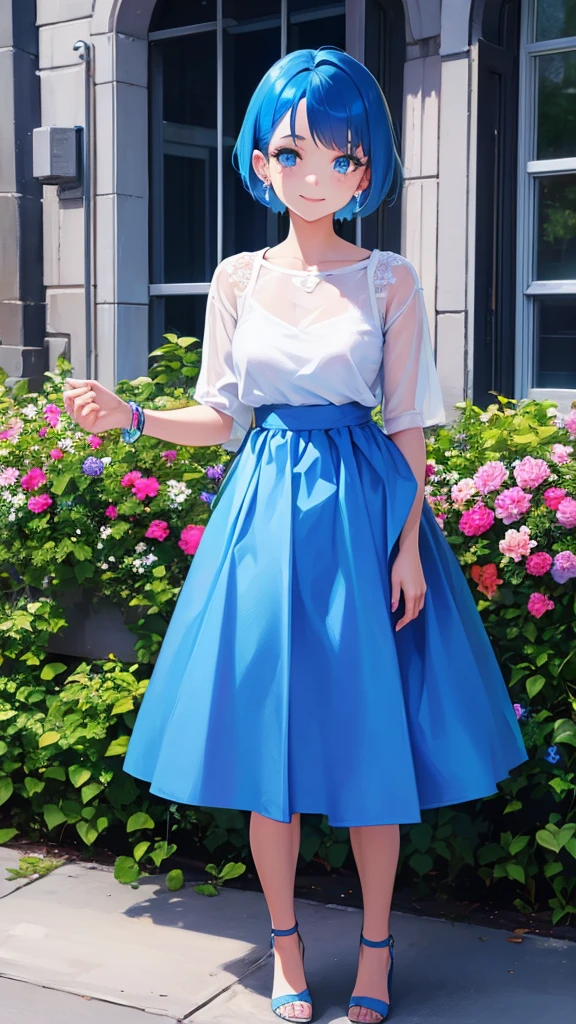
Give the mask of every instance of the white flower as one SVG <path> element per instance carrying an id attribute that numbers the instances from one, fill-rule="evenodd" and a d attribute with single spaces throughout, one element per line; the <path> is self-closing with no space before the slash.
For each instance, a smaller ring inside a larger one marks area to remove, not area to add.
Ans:
<path id="1" fill-rule="evenodd" d="M 112 528 L 108 526 L 102 526 L 100 529 L 100 535 L 102 539 L 106 539 L 111 533 L 112 532 Z"/>
<path id="2" fill-rule="evenodd" d="M 10 522 L 14 522 L 16 519 L 16 513 L 13 511 L 11 511 L 7 517 Z"/>
<path id="3" fill-rule="evenodd" d="M 96 545 L 97 549 L 102 549 L 103 547 L 103 546 L 102 542 L 98 541 Z"/>
<path id="4" fill-rule="evenodd" d="M 27 501 L 26 495 L 22 492 L 18 492 L 11 497 L 11 502 L 14 507 L 21 507 Z"/>
<path id="5" fill-rule="evenodd" d="M 60 432 L 65 431 L 68 427 L 65 417 L 61 416 L 60 417 L 57 424 L 55 429 Z"/>
<path id="6" fill-rule="evenodd" d="M 147 545 L 145 543 L 141 542 L 135 546 L 135 552 L 139 554 L 140 554 L 144 553 L 147 549 Z"/>
<path id="7" fill-rule="evenodd" d="M 101 458 L 101 462 L 105 465 L 109 465 L 113 459 L 109 456 L 105 456 Z"/>
<path id="8" fill-rule="evenodd" d="M 76 533 L 77 535 L 81 535 L 81 531 L 80 529 L 76 529 Z"/>
<path id="9" fill-rule="evenodd" d="M 69 452 L 73 452 L 75 447 L 71 438 L 61 438 L 57 443 L 57 447 L 64 451 Z"/>
<path id="10" fill-rule="evenodd" d="M 116 560 L 114 556 L 109 556 L 109 562 L 115 562 Z"/>
<path id="11" fill-rule="evenodd" d="M 154 562 L 158 560 L 157 556 L 152 553 L 147 554 L 142 561 L 144 565 L 150 565 Z"/>
<path id="12" fill-rule="evenodd" d="M 107 570 L 108 568 L 108 563 L 104 562 L 102 564 L 101 562 L 101 567 L 103 570 Z"/>
<path id="13" fill-rule="evenodd" d="M 28 418 L 28 419 L 32 419 L 36 416 L 38 411 L 36 407 L 32 404 L 29 404 L 22 409 L 22 414 Z"/>
<path id="14" fill-rule="evenodd" d="M 191 493 L 190 489 L 186 485 L 183 481 L 169 480 L 167 483 L 168 498 L 173 507 L 184 502 Z"/>

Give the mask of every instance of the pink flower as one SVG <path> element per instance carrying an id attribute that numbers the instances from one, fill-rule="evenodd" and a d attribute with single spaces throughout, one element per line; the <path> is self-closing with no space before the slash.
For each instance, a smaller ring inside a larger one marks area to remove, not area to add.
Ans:
<path id="1" fill-rule="evenodd" d="M 550 469 L 544 459 L 535 459 L 531 456 L 526 456 L 515 466 L 513 471 L 516 481 L 520 488 L 534 488 L 540 485 L 550 474 Z"/>
<path id="2" fill-rule="evenodd" d="M 446 518 L 446 513 L 439 512 L 435 517 L 436 520 L 441 529 L 444 530 L 444 521 Z"/>
<path id="3" fill-rule="evenodd" d="M 44 493 L 38 496 L 31 497 L 28 502 L 28 509 L 34 513 L 39 513 L 43 512 L 53 503 L 52 499 L 49 495 Z"/>
<path id="4" fill-rule="evenodd" d="M 476 487 L 481 494 L 485 494 L 499 489 L 504 481 L 508 476 L 508 471 L 504 464 L 500 461 L 489 461 L 479 468 L 474 475 L 473 481 Z"/>
<path id="5" fill-rule="evenodd" d="M 165 521 L 159 520 L 152 520 L 145 534 L 146 538 L 162 541 L 169 535 L 170 530 L 168 525 Z"/>
<path id="6" fill-rule="evenodd" d="M 101 446 L 103 442 L 101 438 L 96 435 L 90 435 L 88 438 L 88 443 L 93 450 L 97 449 Z"/>
<path id="7" fill-rule="evenodd" d="M 464 478 L 451 487 L 451 498 L 455 505 L 459 506 L 463 504 L 475 494 L 477 493 L 477 488 L 472 478 Z"/>
<path id="8" fill-rule="evenodd" d="M 572 446 L 568 446 L 557 443 L 552 445 L 552 449 L 551 460 L 559 465 L 567 463 L 570 461 L 570 455 L 574 450 Z"/>
<path id="9" fill-rule="evenodd" d="M 173 450 L 168 450 L 162 453 L 161 452 L 161 457 L 170 463 L 174 462 L 177 457 L 177 451 Z"/>
<path id="10" fill-rule="evenodd" d="M 23 429 L 24 425 L 22 421 L 16 417 L 12 417 L 8 422 L 8 426 L 0 433 L 0 440 L 4 440 L 17 441 Z"/>
<path id="11" fill-rule="evenodd" d="M 16 483 L 20 474 L 19 470 L 12 467 L 8 467 L 0 473 L 0 486 L 8 486 L 12 485 Z"/>
<path id="12" fill-rule="evenodd" d="M 160 485 L 158 480 L 154 477 L 141 477 L 134 482 L 132 491 L 139 500 L 144 501 L 147 497 L 154 498 L 158 493 Z"/>
<path id="13" fill-rule="evenodd" d="M 125 475 L 121 481 L 121 486 L 126 487 L 133 487 L 137 480 L 141 479 L 143 474 L 139 471 L 131 471 Z"/>
<path id="14" fill-rule="evenodd" d="M 182 530 L 178 544 L 181 549 L 187 554 L 191 555 L 196 553 L 202 537 L 205 526 L 189 525 Z"/>
<path id="15" fill-rule="evenodd" d="M 547 611 L 551 610 L 555 607 L 555 603 L 545 595 L 539 592 L 533 592 L 530 597 L 527 606 L 528 610 L 534 617 L 539 618 Z"/>
<path id="16" fill-rule="evenodd" d="M 564 424 L 565 428 L 571 435 L 576 436 L 576 409 L 572 409 L 566 419 Z"/>
<path id="17" fill-rule="evenodd" d="M 60 448 L 55 448 L 50 451 L 50 456 L 54 461 L 59 460 L 63 458 L 63 452 Z"/>
<path id="18" fill-rule="evenodd" d="M 478 536 L 490 529 L 494 522 L 494 512 L 483 504 L 482 502 L 478 502 L 474 507 L 464 512 L 459 522 L 459 528 L 466 536 Z"/>
<path id="19" fill-rule="evenodd" d="M 111 504 L 106 508 L 105 513 L 106 516 L 111 519 L 116 519 L 118 515 L 118 511 L 116 506 Z"/>
<path id="20" fill-rule="evenodd" d="M 576 500 L 571 497 L 565 497 L 559 504 L 556 511 L 556 518 L 561 525 L 567 528 L 571 528 L 576 527 Z"/>
<path id="21" fill-rule="evenodd" d="M 569 579 L 576 577 L 576 555 L 568 549 L 555 555 L 553 567 L 551 571 L 551 575 L 556 582 L 563 584 Z"/>
<path id="22" fill-rule="evenodd" d="M 548 572 L 553 562 L 553 558 L 547 553 L 542 551 L 540 552 L 534 552 L 527 557 L 525 565 L 526 570 L 530 575 L 541 576 Z"/>
<path id="23" fill-rule="evenodd" d="M 504 523 L 509 524 L 520 519 L 523 514 L 529 511 L 532 495 L 523 491 L 521 487 L 512 487 L 500 493 L 495 500 L 495 513 L 498 518 L 502 519 Z"/>
<path id="24" fill-rule="evenodd" d="M 505 536 L 499 543 L 499 549 L 502 554 L 512 558 L 515 562 L 519 562 L 521 558 L 530 554 L 530 549 L 538 543 L 530 538 L 530 528 L 524 525 L 520 527 L 520 530 L 511 529 L 506 531 Z"/>
<path id="25" fill-rule="evenodd" d="M 48 429 L 47 427 L 43 427 L 38 430 L 38 436 L 42 438 L 46 435 Z"/>
<path id="26" fill-rule="evenodd" d="M 566 495 L 566 490 L 562 488 L 552 487 L 546 490 L 543 494 L 543 499 L 546 506 L 551 510 L 556 511 L 560 503 Z"/>
<path id="27" fill-rule="evenodd" d="M 21 480 L 21 485 L 24 490 L 36 490 L 46 483 L 47 477 L 41 468 L 32 468 Z"/>
<path id="28" fill-rule="evenodd" d="M 522 715 L 524 710 L 522 706 L 520 704 L 516 703 L 512 705 L 516 715 L 516 719 L 520 719 Z"/>
<path id="29" fill-rule="evenodd" d="M 43 414 L 45 419 L 51 428 L 55 428 L 58 424 L 61 414 L 60 408 L 54 404 L 48 404 L 45 408 Z"/>

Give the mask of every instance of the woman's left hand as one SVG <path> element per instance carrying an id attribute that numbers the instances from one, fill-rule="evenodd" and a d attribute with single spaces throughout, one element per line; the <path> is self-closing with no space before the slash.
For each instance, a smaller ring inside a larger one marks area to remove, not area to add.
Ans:
<path id="1" fill-rule="evenodd" d="M 400 550 L 394 562 L 391 573 L 391 608 L 393 612 L 397 609 L 400 598 L 400 592 L 403 591 L 405 606 L 405 615 L 396 623 L 396 632 L 417 616 L 423 607 L 427 588 L 423 572 L 418 549 L 413 547 L 408 547 Z"/>

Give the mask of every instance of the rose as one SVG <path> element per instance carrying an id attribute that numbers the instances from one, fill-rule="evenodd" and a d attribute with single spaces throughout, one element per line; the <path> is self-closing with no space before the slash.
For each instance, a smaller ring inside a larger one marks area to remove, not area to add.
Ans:
<path id="1" fill-rule="evenodd" d="M 166 522 L 161 520 L 153 520 L 150 524 L 145 534 L 146 538 L 162 541 L 166 539 L 170 532 L 170 528 Z"/>
<path id="2" fill-rule="evenodd" d="M 151 498 L 155 497 L 158 493 L 160 485 L 156 477 L 141 477 L 134 482 L 132 490 L 137 499 L 142 501 L 149 497 Z"/>
<path id="3" fill-rule="evenodd" d="M 28 502 L 28 507 L 30 511 L 37 514 L 45 511 L 53 502 L 52 498 L 47 494 L 45 493 L 38 496 L 31 497 Z"/>
<path id="4" fill-rule="evenodd" d="M 180 538 L 178 542 L 179 547 L 187 554 L 195 554 L 200 543 L 205 527 L 191 524 L 183 528 L 181 532 Z"/>
<path id="5" fill-rule="evenodd" d="M 478 502 L 472 509 L 465 511 L 461 517 L 458 525 L 461 532 L 468 536 L 477 536 L 487 531 L 494 524 L 494 512 L 482 503 L 482 502 Z"/>
<path id="6" fill-rule="evenodd" d="M 21 480 L 21 485 L 24 490 L 36 490 L 45 484 L 47 480 L 46 474 L 44 473 L 42 469 L 35 467 L 30 470 Z"/>

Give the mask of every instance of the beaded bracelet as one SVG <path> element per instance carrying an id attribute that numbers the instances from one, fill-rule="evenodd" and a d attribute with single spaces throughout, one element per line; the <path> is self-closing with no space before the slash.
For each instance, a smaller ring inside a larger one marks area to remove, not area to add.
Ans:
<path id="1" fill-rule="evenodd" d="M 132 419 L 130 428 L 121 428 L 121 438 L 126 443 L 134 443 L 142 434 L 144 427 L 145 419 L 145 415 L 144 411 L 140 405 L 129 399 L 128 404 L 132 411 Z"/>

